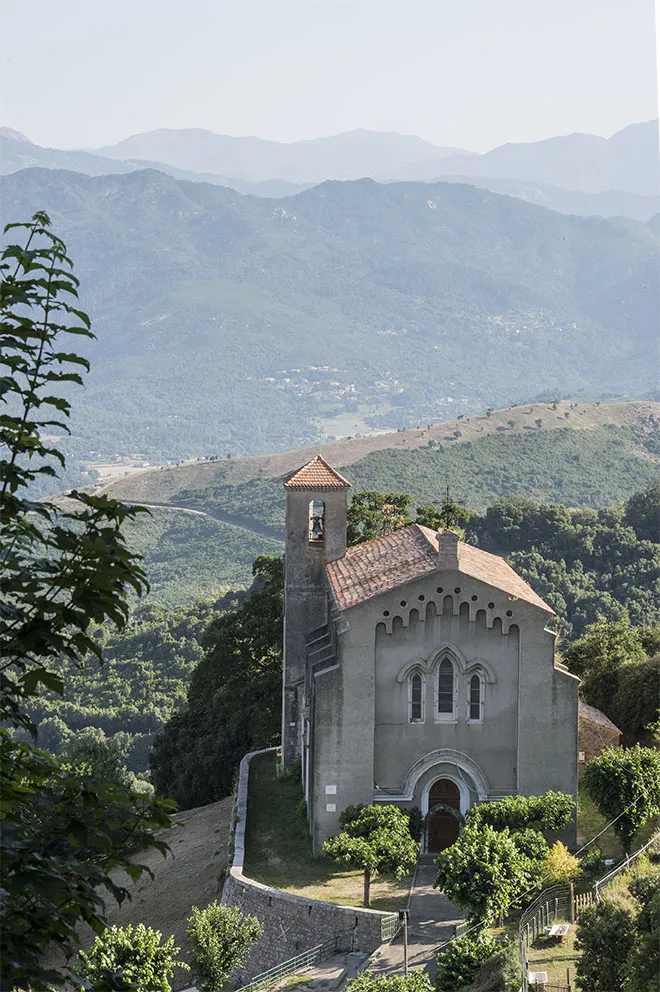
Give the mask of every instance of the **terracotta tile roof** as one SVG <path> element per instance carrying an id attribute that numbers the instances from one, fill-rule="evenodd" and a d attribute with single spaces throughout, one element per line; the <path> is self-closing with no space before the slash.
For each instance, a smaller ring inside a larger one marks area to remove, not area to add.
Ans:
<path id="1" fill-rule="evenodd" d="M 579 717 L 601 726 L 611 731 L 621 734 L 622 732 L 603 712 L 596 708 L 587 704 L 581 699 L 579 701 Z"/>
<path id="2" fill-rule="evenodd" d="M 392 534 L 349 548 L 345 557 L 326 565 L 326 573 L 333 596 L 339 609 L 346 609 L 437 570 L 437 532 L 415 523 Z M 534 591 L 503 559 L 458 541 L 458 570 L 518 598 L 526 601 L 550 613 L 554 612 Z"/>
<path id="3" fill-rule="evenodd" d="M 298 470 L 288 474 L 283 479 L 285 488 L 302 489 L 341 489 L 350 487 L 350 483 L 327 463 L 321 455 L 317 455 Z"/>

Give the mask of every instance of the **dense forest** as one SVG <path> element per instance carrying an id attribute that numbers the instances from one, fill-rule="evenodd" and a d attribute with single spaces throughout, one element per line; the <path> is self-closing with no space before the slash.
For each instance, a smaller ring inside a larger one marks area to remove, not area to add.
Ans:
<path id="1" fill-rule="evenodd" d="M 127 629 L 120 635 L 98 629 L 106 660 L 101 669 L 93 658 L 81 669 L 61 663 L 66 675 L 64 697 L 43 697 L 32 709 L 41 745 L 59 754 L 67 746 L 74 731 L 85 728 L 119 741 L 128 768 L 145 773 L 154 736 L 160 734 L 155 752 L 154 775 L 156 785 L 185 805 L 202 803 L 227 793 L 240 755 L 251 747 L 274 742 L 279 732 L 279 694 L 281 631 L 281 558 L 261 556 L 255 561 L 252 593 L 242 591 L 200 600 L 185 608 L 169 609 L 152 602 L 137 608 Z M 656 526 L 660 509 L 660 484 L 653 484 L 623 503 L 603 510 L 578 510 L 522 498 L 499 500 L 482 514 L 469 512 L 463 524 L 467 540 L 505 557 L 556 610 L 560 650 L 569 652 L 589 634 L 599 618 L 635 631 L 636 644 L 614 653 L 619 660 L 638 664 L 634 679 L 627 668 L 621 683 L 613 684 L 606 700 L 594 693 L 595 704 L 609 709 L 634 734 L 651 722 L 636 694 L 635 684 L 651 685 L 658 671 L 644 663 L 659 651 L 652 629 L 660 626 L 660 545 Z M 408 500 L 409 509 L 399 522 L 415 518 L 413 499 Z"/>

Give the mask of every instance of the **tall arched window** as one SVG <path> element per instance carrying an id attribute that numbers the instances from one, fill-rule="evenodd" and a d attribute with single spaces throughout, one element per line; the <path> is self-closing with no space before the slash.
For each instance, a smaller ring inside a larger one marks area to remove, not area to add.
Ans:
<path id="1" fill-rule="evenodd" d="M 438 667 L 437 672 L 436 715 L 437 719 L 452 719 L 455 714 L 455 675 L 454 666 L 449 658 L 444 658 Z"/>
<path id="2" fill-rule="evenodd" d="M 478 674 L 474 674 L 470 679 L 468 685 L 468 722 L 473 723 L 482 722 L 483 716 L 483 688 L 484 682 L 482 677 Z"/>
<path id="3" fill-rule="evenodd" d="M 325 504 L 323 500 L 315 499 L 309 503 L 309 528 L 308 539 L 310 544 L 323 545 L 325 540 Z"/>
<path id="4" fill-rule="evenodd" d="M 422 675 L 418 672 L 414 672 L 410 677 L 408 683 L 408 701 L 409 723 L 423 723 L 425 718 L 425 681 Z"/>

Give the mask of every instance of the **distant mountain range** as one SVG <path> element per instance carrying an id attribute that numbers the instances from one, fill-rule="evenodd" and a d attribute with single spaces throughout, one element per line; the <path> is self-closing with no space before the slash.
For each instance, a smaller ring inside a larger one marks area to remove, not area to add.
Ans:
<path id="1" fill-rule="evenodd" d="M 61 168 L 90 175 L 123 174 L 145 168 L 155 168 L 179 179 L 208 182 L 262 197 L 285 197 L 329 179 L 374 178 L 381 182 L 446 180 L 467 182 L 543 205 L 560 212 L 582 215 L 622 216 L 645 221 L 660 210 L 660 158 L 657 120 L 625 127 L 608 140 L 594 135 L 574 134 L 526 144 L 506 144 L 483 155 L 434 145 L 415 136 L 360 130 L 325 138 L 286 144 L 255 138 L 234 138 L 199 129 L 163 129 L 133 136 L 97 152 L 41 148 L 15 130 L 0 128 L 0 174 L 9 174 L 28 167 Z"/>
<path id="2" fill-rule="evenodd" d="M 438 147 L 418 137 L 394 133 L 357 130 L 333 136 L 287 144 L 250 137 L 230 137 L 199 129 L 162 129 L 132 136 L 117 144 L 100 149 L 98 154 L 117 159 L 155 160 L 189 171 L 229 175 L 241 181 L 256 182 L 275 179 L 306 184 L 317 184 L 327 179 L 349 180 L 375 176 L 388 170 L 397 170 L 411 167 L 416 163 L 434 163 L 447 156 L 471 157 L 469 153 L 459 149 Z"/>
<path id="3" fill-rule="evenodd" d="M 210 454 L 251 454 L 313 443 L 324 436 L 443 420 L 458 413 L 505 405 L 541 394 L 640 395 L 655 387 L 660 286 L 658 228 L 630 221 L 567 216 L 463 183 L 328 182 L 281 200 L 247 197 L 222 187 L 182 181 L 151 170 L 94 178 L 71 172 L 27 168 L 0 181 L 1 222 L 25 219 L 38 209 L 48 210 L 56 232 L 66 240 L 81 283 L 81 305 L 91 312 L 98 339 L 89 349 L 93 370 L 74 403 L 75 454 L 88 458 L 140 451 L 150 461 Z"/>

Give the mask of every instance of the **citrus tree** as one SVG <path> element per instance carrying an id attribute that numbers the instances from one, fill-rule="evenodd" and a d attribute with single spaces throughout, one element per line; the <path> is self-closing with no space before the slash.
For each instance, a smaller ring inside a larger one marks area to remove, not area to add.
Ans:
<path id="1" fill-rule="evenodd" d="M 129 925 L 124 927 L 110 926 L 98 936 L 89 952 L 79 951 L 78 974 L 83 981 L 83 988 L 100 989 L 111 988 L 120 982 L 132 992 L 170 992 L 169 978 L 173 976 L 175 966 L 189 970 L 185 962 L 174 960 L 181 948 L 176 947 L 172 935 L 164 940 L 161 932 L 143 924 Z"/>
<path id="2" fill-rule="evenodd" d="M 205 909 L 192 908 L 192 913 L 187 922 L 186 935 L 191 954 L 192 968 L 198 988 L 203 992 L 213 992 L 224 987 L 234 971 L 246 963 L 252 946 L 263 934 L 263 925 L 256 917 L 242 914 L 239 908 L 222 905 L 215 901 Z"/>
<path id="3" fill-rule="evenodd" d="M 393 805 L 369 805 L 348 807 L 342 815 L 342 831 L 325 842 L 323 852 L 338 863 L 364 871 L 364 907 L 370 907 L 370 886 L 372 877 L 377 874 L 387 874 L 399 880 L 415 865 L 418 852 L 418 844 L 411 835 L 409 818 L 406 812 Z"/>
<path id="4" fill-rule="evenodd" d="M 440 853 L 436 860 L 438 871 L 435 886 L 443 891 L 454 905 L 468 913 L 470 921 L 492 923 L 507 910 L 516 897 L 539 882 L 543 875 L 544 861 L 547 845 L 541 835 L 531 829 L 518 834 L 512 834 L 507 827 L 499 831 L 488 825 L 468 825 L 453 845 Z"/>

